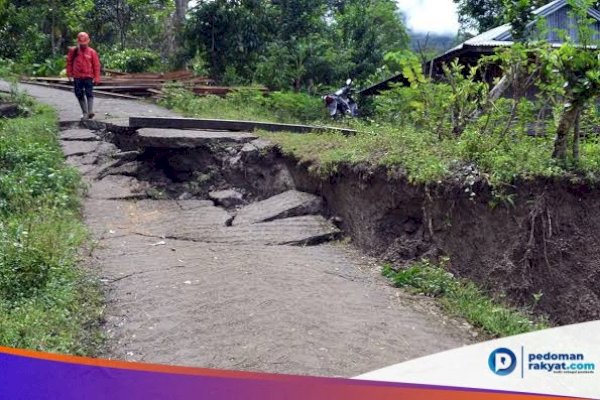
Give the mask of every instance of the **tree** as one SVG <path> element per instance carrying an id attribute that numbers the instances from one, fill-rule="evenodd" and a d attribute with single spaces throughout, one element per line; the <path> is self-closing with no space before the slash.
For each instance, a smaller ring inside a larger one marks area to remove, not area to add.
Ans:
<path id="1" fill-rule="evenodd" d="M 175 18 L 177 25 L 183 26 L 183 25 L 185 21 L 186 12 L 187 14 L 189 0 L 174 0 L 175 6 Z"/>
<path id="2" fill-rule="evenodd" d="M 331 83 L 339 76 L 340 65 L 346 65 L 344 56 L 336 47 L 334 30 L 325 22 L 328 14 L 328 2 L 324 0 L 303 0 L 299 1 L 283 0 L 273 0 L 273 36 L 268 46 L 268 51 L 260 57 L 255 77 L 269 86 L 278 89 L 291 87 L 297 91 L 303 88 L 311 90 L 319 83 Z"/>
<path id="3" fill-rule="evenodd" d="M 515 16 L 514 11 L 523 12 L 525 8 L 522 0 L 452 0 L 458 5 L 459 21 L 465 31 L 474 30 L 480 33 L 501 25 L 507 22 L 506 16 L 512 14 L 513 20 Z M 532 10 L 550 2 L 552 0 L 529 0 L 527 5 Z"/>
<path id="4" fill-rule="evenodd" d="M 535 8 L 533 0 L 503 0 L 504 10 L 504 20 L 511 24 L 511 35 L 513 40 L 519 42 L 527 39 L 529 31 L 529 24 L 534 21 L 534 16 L 533 12 Z"/>
<path id="5" fill-rule="evenodd" d="M 184 35 L 188 57 L 193 57 L 197 54 L 205 54 L 208 58 L 211 73 L 217 77 L 222 77 L 227 68 L 235 72 L 242 78 L 247 80 L 252 77 L 259 54 L 264 52 L 268 44 L 274 38 L 275 10 L 268 1 L 254 0 L 216 0 L 212 1 L 200 1 L 190 13 L 190 18 L 187 23 Z"/>
<path id="6" fill-rule="evenodd" d="M 28 63 L 39 62 L 50 56 L 55 57 L 63 54 L 64 49 L 69 43 L 71 38 L 81 26 L 85 14 L 93 4 L 92 0 L 86 0 L 74 3 L 64 0 L 44 0 L 35 2 L 23 0 L 9 1 L 3 1 L 0 5 L 0 56 L 9 57 L 17 59 L 25 58 Z"/>
<path id="7" fill-rule="evenodd" d="M 564 100 L 564 104 L 557 129 L 553 157 L 562 161 L 566 160 L 567 155 L 568 139 L 569 132 L 574 128 L 573 151 L 573 159 L 578 162 L 579 152 L 579 141 L 578 120 L 586 105 L 600 96 L 600 54 L 594 44 L 593 38 L 596 33 L 592 27 L 595 21 L 587 16 L 587 9 L 594 4 L 591 0 L 570 0 L 569 2 L 573 8 L 578 32 L 578 43 L 566 42 L 556 51 L 548 52 L 547 77 L 554 82 L 554 89 Z"/>
<path id="8" fill-rule="evenodd" d="M 480 33 L 501 25 L 506 22 L 505 17 L 507 14 L 507 4 L 519 7 L 520 0 L 510 0 L 506 1 L 494 0 L 453 0 L 458 6 L 459 21 L 462 25 L 463 29 L 467 31 L 474 30 Z M 532 0 L 531 5 L 533 9 L 540 7 L 550 2 L 552 0 Z M 600 0 L 586 3 L 591 7 L 600 8 Z"/>
<path id="9" fill-rule="evenodd" d="M 105 44 L 117 44 L 122 49 L 129 47 L 157 47 L 156 43 L 160 40 L 162 21 L 169 15 L 172 4 L 172 0 L 94 0 L 93 8 L 87 15 L 89 21 L 88 25 L 92 34 Z"/>
<path id="10" fill-rule="evenodd" d="M 408 48 L 409 38 L 403 23 L 401 14 L 393 0 L 351 0 L 346 2 L 343 11 L 335 14 L 335 25 L 338 31 L 339 41 L 345 52 L 349 53 L 349 60 L 351 64 L 348 74 L 356 79 L 363 80 L 375 72 L 377 68 L 382 66 L 385 54 L 389 52 L 396 51 Z"/>
<path id="11" fill-rule="evenodd" d="M 504 12 L 504 4 L 502 1 L 494 0 L 453 0 L 458 6 L 459 21 L 465 31 L 474 30 L 478 32 L 483 32 L 502 24 Z"/>

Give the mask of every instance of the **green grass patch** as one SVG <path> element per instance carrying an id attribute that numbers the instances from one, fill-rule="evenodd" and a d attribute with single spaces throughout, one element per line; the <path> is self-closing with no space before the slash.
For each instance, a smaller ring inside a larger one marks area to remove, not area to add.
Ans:
<path id="1" fill-rule="evenodd" d="M 375 166 L 384 166 L 404 170 L 410 182 L 426 184 L 441 181 L 451 177 L 456 169 L 468 164 L 475 166 L 480 173 L 493 187 L 501 189 L 519 179 L 525 179 L 581 176 L 592 182 L 600 181 L 600 139 L 590 134 L 581 140 L 581 160 L 576 164 L 559 164 L 552 157 L 554 134 L 535 137 L 527 134 L 527 125 L 521 122 L 507 133 L 505 128 L 509 112 L 502 108 L 489 118 L 484 118 L 469 125 L 461 136 L 455 137 L 449 133 L 446 124 L 433 128 L 422 120 L 403 114 L 395 120 L 388 115 L 375 115 L 373 120 L 351 120 L 331 121 L 319 97 L 306 94 L 277 92 L 265 96 L 256 90 L 248 89 L 235 92 L 223 98 L 214 96 L 198 97 L 180 87 L 172 87 L 166 91 L 162 105 L 192 117 L 252 120 L 351 127 L 358 131 L 358 135 L 346 137 L 338 133 L 304 134 L 259 132 L 260 135 L 280 145 L 283 151 L 304 161 L 311 161 L 315 168 L 324 174 L 334 172 L 342 164 L 365 164 Z"/>
<path id="2" fill-rule="evenodd" d="M 451 314 L 465 318 L 468 322 L 494 337 L 504 337 L 544 329 L 550 327 L 544 319 L 539 318 L 535 319 L 526 313 L 495 301 L 487 295 L 472 282 L 455 277 L 442 266 L 437 266 L 425 260 L 417 263 L 406 269 L 395 271 L 389 266 L 383 267 L 383 273 L 396 287 L 409 288 L 414 292 L 438 299 L 446 311 Z"/>
<path id="3" fill-rule="evenodd" d="M 5 346 L 82 355 L 94 355 L 101 343 L 99 324 L 102 311 L 102 297 L 95 281 L 78 268 L 78 251 L 87 239 L 87 233 L 80 216 L 80 197 L 82 185 L 78 171 L 66 165 L 58 141 L 58 127 L 55 113 L 49 107 L 37 105 L 21 96 L 10 99 L 19 102 L 30 110 L 31 115 L 26 118 L 0 120 L 0 345 Z"/>
<path id="4" fill-rule="evenodd" d="M 259 132 L 262 136 L 279 145 L 284 153 L 296 156 L 303 161 L 311 161 L 321 173 L 326 174 L 336 171 L 338 166 L 342 164 L 367 164 L 377 166 L 398 167 L 404 169 L 410 181 L 415 182 L 428 182 L 441 180 L 450 174 L 452 164 L 454 159 L 453 154 L 457 151 L 455 142 L 449 140 L 442 146 L 435 146 L 435 138 L 424 134 L 411 126 L 403 129 L 385 129 L 356 123 L 354 127 L 358 129 L 359 133 L 353 136 L 345 136 L 335 132 L 320 134 L 315 133 L 302 135 L 287 133 L 277 133 Z"/>
<path id="5" fill-rule="evenodd" d="M 289 123 L 322 123 L 327 120 L 327 112 L 320 98 L 303 93 L 283 92 L 273 92 L 266 96 L 261 92 L 252 87 L 240 88 L 224 97 L 214 96 L 197 96 L 182 87 L 174 85 L 163 90 L 163 97 L 160 101 L 161 105 L 191 117 L 259 121 Z"/>

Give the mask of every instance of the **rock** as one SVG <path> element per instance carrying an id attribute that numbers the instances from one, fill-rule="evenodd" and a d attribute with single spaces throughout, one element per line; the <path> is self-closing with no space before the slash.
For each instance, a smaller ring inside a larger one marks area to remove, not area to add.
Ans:
<path id="1" fill-rule="evenodd" d="M 5 103 L 0 103 L 0 117 L 9 118 L 13 118 L 18 117 L 20 113 L 19 106 L 15 104 Z"/>
<path id="2" fill-rule="evenodd" d="M 98 142 L 78 141 L 61 141 L 61 146 L 66 157 L 77 156 L 82 156 L 96 151 L 98 147 Z"/>
<path id="3" fill-rule="evenodd" d="M 91 153 L 81 156 L 71 156 L 67 158 L 66 162 L 67 164 L 75 167 L 79 167 L 85 165 L 92 165 L 96 163 L 97 159 L 97 157 L 95 153 Z"/>
<path id="4" fill-rule="evenodd" d="M 189 200 L 193 198 L 193 196 L 192 194 L 188 192 L 183 192 L 178 198 L 178 200 L 183 201 Z"/>
<path id="5" fill-rule="evenodd" d="M 129 162 L 115 167 L 108 171 L 105 176 L 110 175 L 120 175 L 136 177 L 139 174 L 139 170 L 144 166 L 142 162 Z"/>
<path id="6" fill-rule="evenodd" d="M 255 224 L 228 228 L 224 231 L 219 232 L 215 232 L 212 238 L 207 238 L 208 241 L 216 241 L 225 240 L 231 243 L 240 243 L 274 245 L 287 245 L 304 246 L 317 245 L 329 241 L 337 239 L 341 236 L 341 231 L 331 224 L 320 215 L 307 215 L 305 216 L 281 219 L 269 222 Z M 221 239 L 221 232 L 226 233 L 225 237 Z"/>
<path id="7" fill-rule="evenodd" d="M 91 187 L 88 193 L 88 197 L 99 199 L 133 199 L 146 198 L 148 196 L 141 183 L 136 178 L 121 176 L 108 176 L 100 181 L 94 182 Z"/>
<path id="8" fill-rule="evenodd" d="M 109 175 L 119 175 L 119 174 L 131 176 L 136 176 L 139 169 L 144 166 L 142 162 L 135 161 L 140 153 L 133 151 L 129 152 L 121 152 L 112 155 L 112 161 L 109 161 L 100 168 L 97 174 L 97 179 L 102 179 Z"/>
<path id="9" fill-rule="evenodd" d="M 244 145 L 240 152 L 240 156 L 244 162 L 248 163 L 253 162 L 260 158 L 263 154 L 265 152 L 273 146 L 269 141 L 262 139 L 256 139 L 251 142 Z"/>
<path id="10" fill-rule="evenodd" d="M 254 145 L 250 143 L 247 143 L 242 147 L 241 152 L 244 153 L 251 153 L 258 152 L 258 148 L 254 146 Z"/>
<path id="11" fill-rule="evenodd" d="M 231 208 L 240 205 L 244 204 L 243 194 L 235 190 L 224 190 L 222 191 L 215 191 L 209 193 L 209 198 L 214 201 L 217 205 L 222 206 L 226 208 Z"/>
<path id="12" fill-rule="evenodd" d="M 273 147 L 274 147 L 273 143 L 267 140 L 259 138 L 259 139 L 254 140 L 250 143 L 260 151 L 267 150 Z"/>
<path id="13" fill-rule="evenodd" d="M 247 143 L 258 138 L 254 134 L 239 132 L 221 132 L 192 130 L 160 129 L 146 128 L 144 129 L 139 129 L 137 136 L 138 140 L 140 146 L 146 148 L 160 148 L 169 149 L 192 148 L 200 147 L 208 144 L 223 143 Z"/>
<path id="14" fill-rule="evenodd" d="M 311 194 L 292 190 L 283 193 L 245 207 L 240 210 L 233 222 L 234 226 L 246 225 L 261 222 L 274 221 L 272 220 L 312 214 L 317 214 L 321 212 L 323 204 L 322 198 L 316 196 Z"/>
<path id="15" fill-rule="evenodd" d="M 239 152 L 233 147 L 227 147 L 225 150 L 225 152 L 229 154 L 230 156 L 234 156 Z"/>
<path id="16" fill-rule="evenodd" d="M 97 141 L 101 139 L 98 136 L 89 130 L 85 129 L 69 129 L 61 132 L 60 137 L 61 140 L 70 141 Z"/>
<path id="17" fill-rule="evenodd" d="M 118 159 L 123 162 L 135 161 L 138 157 L 140 153 L 136 151 L 128 151 L 124 152 L 119 152 L 113 155 L 113 158 Z"/>
<path id="18" fill-rule="evenodd" d="M 109 156 L 112 158 L 114 155 L 119 153 L 118 147 L 111 143 L 105 142 L 101 142 L 98 146 L 96 150 L 99 156 Z"/>
<path id="19" fill-rule="evenodd" d="M 226 162 L 229 166 L 233 167 L 238 167 L 241 161 L 241 157 L 239 154 L 235 156 L 227 159 L 226 158 Z"/>
<path id="20" fill-rule="evenodd" d="M 339 228 L 342 227 L 343 223 L 344 222 L 342 218 L 338 216 L 333 216 L 335 217 L 330 218 L 329 222 L 335 226 Z"/>

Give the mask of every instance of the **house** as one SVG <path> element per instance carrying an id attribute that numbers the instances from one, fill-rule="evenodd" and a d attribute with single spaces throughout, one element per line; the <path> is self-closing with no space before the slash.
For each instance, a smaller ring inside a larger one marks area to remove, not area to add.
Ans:
<path id="1" fill-rule="evenodd" d="M 483 56 L 493 54 L 499 48 L 512 46 L 511 24 L 505 24 L 476 36 L 449 50 L 433 59 L 424 66 L 425 75 L 439 76 L 442 72 L 442 66 L 456 59 L 463 65 L 474 65 Z M 545 32 L 545 39 L 555 47 L 560 46 L 563 41 L 563 35 L 559 32 L 565 32 L 577 42 L 577 35 L 576 22 L 571 13 L 571 7 L 567 0 L 555 0 L 533 11 L 535 19 L 530 25 L 532 32 L 536 31 L 535 26 L 541 17 L 545 19 L 547 28 Z M 403 83 L 407 80 L 400 74 L 362 90 L 359 94 L 367 96 L 373 95 L 390 88 L 392 83 Z M 594 39 L 600 41 L 600 11 L 590 8 L 587 13 L 594 21 L 592 28 L 596 33 Z"/>

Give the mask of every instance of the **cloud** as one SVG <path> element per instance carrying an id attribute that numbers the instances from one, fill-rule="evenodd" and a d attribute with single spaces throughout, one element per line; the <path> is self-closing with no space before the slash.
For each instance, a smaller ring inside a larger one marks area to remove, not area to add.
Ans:
<path id="1" fill-rule="evenodd" d="M 406 16 L 408 28 L 417 32 L 425 32 L 451 34 L 456 34 L 459 28 L 458 18 L 456 6 L 452 0 L 397 0 L 400 9 Z"/>

